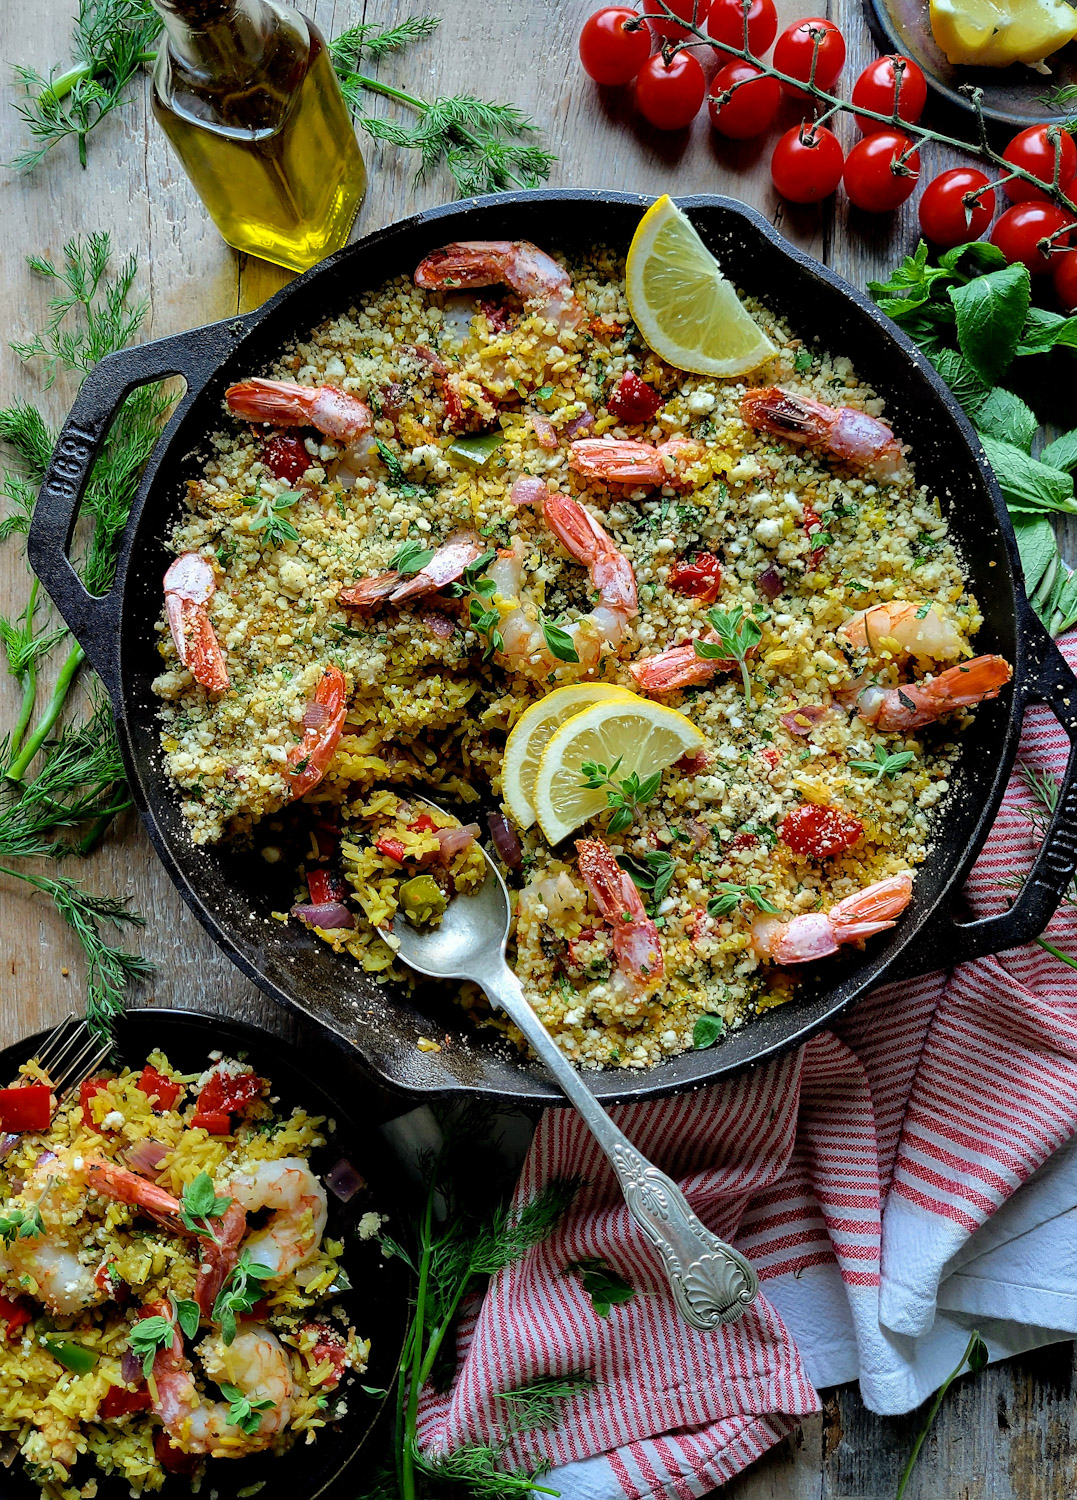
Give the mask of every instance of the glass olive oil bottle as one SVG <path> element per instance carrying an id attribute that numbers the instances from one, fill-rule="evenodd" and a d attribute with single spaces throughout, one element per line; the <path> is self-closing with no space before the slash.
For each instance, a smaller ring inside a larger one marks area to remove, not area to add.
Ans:
<path id="1" fill-rule="evenodd" d="M 153 79 L 153 110 L 220 233 L 231 246 L 300 272 L 345 244 L 367 184 L 364 163 L 325 42 L 314 24 L 277 0 L 151 0 L 166 26 Z"/>

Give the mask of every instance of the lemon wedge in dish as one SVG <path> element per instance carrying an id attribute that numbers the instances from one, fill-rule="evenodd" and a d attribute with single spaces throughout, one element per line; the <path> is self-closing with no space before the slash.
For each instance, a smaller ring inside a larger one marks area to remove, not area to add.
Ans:
<path id="1" fill-rule="evenodd" d="M 1077 36 L 1077 10 L 1065 0 L 930 0 L 930 21 L 935 40 L 951 64 L 1002 67 L 1018 62 L 1036 66 Z"/>
<path id="2" fill-rule="evenodd" d="M 522 830 L 534 825 L 537 815 L 532 796 L 542 754 L 554 733 L 568 718 L 598 702 L 614 698 L 631 699 L 637 696 L 625 688 L 599 683 L 585 683 L 557 688 L 529 707 L 513 727 L 507 739 L 502 768 L 502 794 L 512 816 Z"/>
<path id="3" fill-rule="evenodd" d="M 643 338 L 653 351 L 676 368 L 691 372 L 726 377 L 741 375 L 756 368 L 776 352 L 775 346 L 742 305 L 736 292 L 686 216 L 665 194 L 645 213 L 634 234 L 627 257 L 626 290 L 630 312 Z"/>
<path id="4" fill-rule="evenodd" d="M 600 701 L 572 715 L 553 733 L 541 757 L 533 794 L 539 825 L 547 840 L 554 845 L 578 827 L 603 813 L 608 808 L 607 789 L 588 787 L 584 764 L 591 761 L 606 767 L 619 785 L 634 772 L 641 781 L 663 771 L 683 756 L 703 749 L 704 737 L 684 714 L 627 691 L 624 696 Z"/>

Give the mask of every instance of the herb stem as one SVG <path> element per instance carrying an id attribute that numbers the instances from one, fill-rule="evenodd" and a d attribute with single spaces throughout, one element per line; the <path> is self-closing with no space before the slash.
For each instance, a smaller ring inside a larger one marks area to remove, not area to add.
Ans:
<path id="1" fill-rule="evenodd" d="M 70 652 L 62 667 L 54 689 L 46 708 L 34 731 L 5 773 L 6 779 L 17 783 L 21 781 L 28 767 L 50 734 L 60 715 L 76 675 L 86 657 L 82 647 L 76 644 Z"/>
<path id="2" fill-rule="evenodd" d="M 422 1247 L 415 1307 L 415 1325 L 416 1333 L 411 1354 L 411 1371 L 405 1416 L 405 1441 L 402 1445 L 401 1466 L 401 1486 L 402 1500 L 416 1500 L 414 1436 L 422 1378 L 423 1354 L 422 1330 L 426 1327 L 426 1308 L 431 1266 L 433 1210 L 436 1174 L 432 1180 L 425 1202 L 420 1241 Z"/>
<path id="3" fill-rule="evenodd" d="M 37 98 L 41 104 L 57 103 L 71 93 L 79 83 L 94 77 L 97 70 L 93 64 L 83 63 L 71 67 L 50 82 Z M 136 54 L 133 60 L 137 65 L 155 63 L 158 53 L 156 48 L 142 51 Z"/>
<path id="4" fill-rule="evenodd" d="M 974 1370 L 982 1368 L 988 1357 L 979 1330 L 974 1330 L 959 1363 L 940 1385 L 923 1427 L 918 1435 L 898 1485 L 895 1500 L 901 1500 L 922 1447 L 950 1386 L 962 1372 L 967 1364 Z"/>
<path id="5" fill-rule="evenodd" d="M 1070 967 L 1077 969 L 1077 958 L 1073 957 L 1042 937 L 1037 937 L 1035 940 L 1039 946 Z"/>

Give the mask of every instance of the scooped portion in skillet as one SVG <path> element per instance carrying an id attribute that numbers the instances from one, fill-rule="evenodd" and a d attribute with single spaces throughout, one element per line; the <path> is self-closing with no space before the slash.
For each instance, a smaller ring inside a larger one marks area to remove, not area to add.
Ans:
<path id="1" fill-rule="evenodd" d="M 530 1000 L 566 1053 L 582 1066 L 641 1068 L 710 1040 L 793 996 L 797 967 L 889 929 L 901 916 L 950 789 L 962 727 L 1011 677 L 1003 658 L 973 654 L 980 615 L 935 496 L 915 482 L 915 434 L 896 434 L 842 352 L 806 343 L 772 307 L 744 304 L 775 351 L 748 378 L 689 374 L 664 362 L 644 343 L 628 310 L 623 259 L 603 246 L 568 265 L 523 241 L 449 245 L 318 328 L 270 371 L 229 388 L 229 412 L 176 533 L 161 629 L 162 744 L 195 841 L 248 840 L 269 860 L 281 858 L 280 810 L 301 799 L 307 825 L 292 914 L 369 972 L 408 982 L 375 930 L 416 900 L 428 917 L 473 876 L 479 823 L 438 822 L 408 802 L 411 788 L 460 805 L 495 801 L 489 832 L 518 892 L 512 960 Z M 487 1020 L 483 997 L 469 990 L 462 1001 Z"/>

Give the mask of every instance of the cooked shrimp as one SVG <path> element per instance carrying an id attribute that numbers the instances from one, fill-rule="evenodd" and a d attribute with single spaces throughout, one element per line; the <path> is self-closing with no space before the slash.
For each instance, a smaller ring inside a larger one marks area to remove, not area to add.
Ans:
<path id="1" fill-rule="evenodd" d="M 629 670 L 637 684 L 645 693 L 658 694 L 675 691 L 707 682 L 717 673 L 732 671 L 738 666 L 734 659 L 700 657 L 696 652 L 694 641 L 664 650 L 656 655 L 629 662 Z M 719 638 L 712 630 L 697 639 L 709 643 L 717 643 Z"/>
<path id="2" fill-rule="evenodd" d="M 600 839 L 583 839 L 576 842 L 579 871 L 589 891 L 612 930 L 613 948 L 619 971 L 632 982 L 657 980 L 664 974 L 664 962 L 657 926 L 647 915 L 638 890 L 630 875 L 621 868 L 609 847 Z"/>
<path id="3" fill-rule="evenodd" d="M 428 290 L 468 290 L 501 284 L 507 285 L 517 292 L 529 310 L 543 314 L 562 329 L 569 330 L 579 327 L 586 316 L 574 293 L 569 273 L 550 256 L 528 241 L 472 241 L 454 243 L 431 252 L 416 269 L 414 278 L 416 286 Z"/>
<path id="4" fill-rule="evenodd" d="M 92 1156 L 84 1159 L 83 1168 L 88 1185 L 106 1196 L 136 1208 L 169 1230 L 181 1234 L 191 1233 L 184 1227 L 181 1204 L 173 1195 L 149 1180 L 105 1158 Z"/>
<path id="5" fill-rule="evenodd" d="M 912 896 L 912 877 L 907 871 L 874 883 L 839 902 L 826 913 L 807 912 L 788 920 L 762 914 L 752 923 L 751 940 L 757 953 L 782 964 L 809 962 L 832 955 L 841 945 L 860 941 L 895 926 L 897 917 L 905 910 Z"/>
<path id="6" fill-rule="evenodd" d="M 251 1260 L 272 1269 L 274 1278 L 284 1277 L 312 1256 L 320 1246 L 327 1219 L 327 1202 L 324 1188 L 305 1162 L 297 1157 L 258 1163 L 236 1174 L 223 1189 L 247 1215 L 269 1209 L 268 1222 L 248 1236 L 243 1245 Z"/>
<path id="7" fill-rule="evenodd" d="M 203 1315 L 208 1318 L 218 1295 L 239 1260 L 240 1248 L 247 1226 L 246 1211 L 234 1200 L 213 1224 L 215 1240 L 206 1240 L 202 1250 L 202 1259 L 196 1280 L 194 1299 Z"/>
<path id="8" fill-rule="evenodd" d="M 346 484 L 371 464 L 378 451 L 372 432 L 374 419 L 371 409 L 359 398 L 335 386 L 306 386 L 296 382 L 253 377 L 231 386 L 224 395 L 231 413 L 245 420 L 282 427 L 311 425 L 332 441 L 343 444 L 346 452 L 337 467 L 336 477 Z"/>
<path id="9" fill-rule="evenodd" d="M 591 616 L 598 622 L 609 616 L 607 640 L 619 642 L 626 623 L 638 614 L 637 588 L 632 564 L 597 520 L 577 501 L 565 495 L 548 493 L 543 503 L 543 514 L 546 524 L 574 559 L 586 566 L 599 596 L 599 604 Z"/>
<path id="10" fill-rule="evenodd" d="M 209 618 L 208 604 L 216 589 L 216 579 L 211 563 L 199 553 L 186 552 L 176 558 L 164 574 L 164 593 L 166 614 L 172 637 L 182 665 L 188 668 L 196 681 L 208 691 L 221 692 L 228 688 L 229 680 L 224 655 Z"/>
<path id="11" fill-rule="evenodd" d="M 69 1316 L 107 1300 L 111 1294 L 107 1284 L 102 1284 L 94 1266 L 83 1264 L 76 1248 L 67 1244 L 50 1228 L 40 1235 L 14 1238 L 10 1243 L 0 1246 L 0 1280 L 15 1293 L 29 1293 L 57 1315 Z"/>
<path id="12" fill-rule="evenodd" d="M 893 476 L 904 464 L 904 449 L 888 426 L 864 412 L 852 407 L 832 407 L 812 398 L 800 396 L 777 387 L 749 390 L 740 402 L 741 415 L 750 426 L 827 453 L 840 460 L 882 478 Z"/>
<path id="13" fill-rule="evenodd" d="M 291 800 L 298 800 L 321 781 L 331 761 L 342 732 L 347 713 L 347 684 L 343 673 L 335 666 L 328 666 L 319 682 L 313 702 L 308 705 L 303 721 L 304 729 L 302 740 L 288 752 L 288 773 L 291 778 Z"/>
<path id="14" fill-rule="evenodd" d="M 953 661 L 965 655 L 967 650 L 964 639 L 951 620 L 940 613 L 936 607 L 899 600 L 893 600 L 872 606 L 857 613 L 843 623 L 839 630 L 855 647 L 873 652 L 888 651 L 893 655 L 907 654 L 939 661 Z"/>
<path id="15" fill-rule="evenodd" d="M 838 694 L 839 700 L 848 703 L 851 698 L 861 719 L 883 732 L 909 730 L 929 723 L 949 712 L 997 697 L 1000 690 L 1012 678 L 1012 667 L 1003 657 L 995 655 L 984 655 L 945 670 L 937 676 L 889 688 L 872 685 Z"/>
<path id="16" fill-rule="evenodd" d="M 185 1354 L 182 1335 L 176 1329 L 171 1345 L 158 1350 L 154 1358 L 150 1386 L 153 1409 L 173 1443 L 182 1451 L 219 1457 L 235 1457 L 267 1448 L 291 1418 L 294 1383 L 288 1352 L 268 1329 L 247 1324 L 241 1327 L 228 1347 L 219 1335 L 210 1335 L 201 1342 L 198 1352 L 205 1372 L 215 1383 L 235 1386 L 253 1405 L 266 1401 L 272 1404 L 260 1414 L 257 1429 L 249 1434 L 229 1420 L 230 1403 L 208 1401 L 198 1392 L 192 1367 Z M 171 1316 L 167 1303 L 154 1303 L 142 1308 L 142 1317 Z"/>
<path id="17" fill-rule="evenodd" d="M 570 443 L 568 467 L 585 478 L 636 486 L 658 486 L 691 487 L 685 473 L 706 455 L 704 444 L 689 439 L 673 438 L 658 446 L 635 440 L 621 440 L 598 437 L 581 439 Z"/>
<path id="18" fill-rule="evenodd" d="M 394 570 L 363 580 L 357 585 L 341 590 L 337 597 L 339 603 L 348 607 L 370 610 L 382 602 L 399 603 L 427 596 L 460 579 L 468 566 L 482 554 L 482 548 L 470 539 L 458 538 L 447 542 L 436 550 L 428 563 L 412 576 L 405 576 Z"/>

